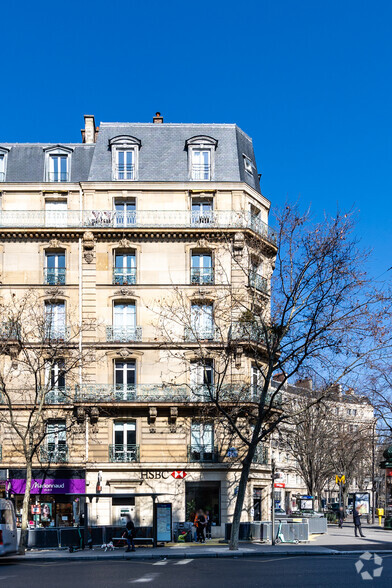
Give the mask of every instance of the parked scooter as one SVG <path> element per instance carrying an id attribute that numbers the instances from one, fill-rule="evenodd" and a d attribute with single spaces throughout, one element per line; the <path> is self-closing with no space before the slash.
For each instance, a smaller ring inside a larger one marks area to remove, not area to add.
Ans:
<path id="1" fill-rule="evenodd" d="M 279 520 L 279 524 L 277 533 L 275 541 L 276 544 L 283 543 L 299 544 L 299 539 L 285 540 L 282 529 L 282 520 Z"/>
<path id="2" fill-rule="evenodd" d="M 69 546 L 69 552 L 72 553 L 77 551 L 81 551 L 85 549 L 84 537 L 79 526 L 77 527 L 79 538 L 79 544 L 75 546 Z M 93 547 L 93 543 L 92 538 L 90 532 L 88 535 L 87 546 L 90 549 L 94 548 Z"/>

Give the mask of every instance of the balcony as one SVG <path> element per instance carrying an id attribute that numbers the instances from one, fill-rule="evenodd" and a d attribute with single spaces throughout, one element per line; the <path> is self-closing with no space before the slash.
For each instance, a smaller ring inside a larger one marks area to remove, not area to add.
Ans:
<path id="1" fill-rule="evenodd" d="M 124 268 L 114 268 L 113 273 L 113 285 L 132 285 L 136 284 L 136 268 L 122 269 Z"/>
<path id="2" fill-rule="evenodd" d="M 110 444 L 109 447 L 109 461 L 113 463 L 121 463 L 140 462 L 139 445 L 128 445 Z"/>
<path id="3" fill-rule="evenodd" d="M 120 164 L 116 166 L 115 171 L 115 180 L 120 181 L 134 180 L 135 178 L 135 165 L 133 164 Z"/>
<path id="4" fill-rule="evenodd" d="M 0 461 L 2 461 L 2 447 L 0 444 Z"/>
<path id="5" fill-rule="evenodd" d="M 41 461 L 47 463 L 59 463 L 59 464 L 68 462 L 68 445 L 63 445 L 55 447 L 51 447 L 52 444 L 48 444 L 47 446 L 41 447 L 40 454 Z"/>
<path id="6" fill-rule="evenodd" d="M 219 456 L 217 448 L 210 445 L 188 445 L 188 462 L 193 463 L 198 463 L 196 462 L 205 463 L 215 463 L 219 461 Z"/>
<path id="7" fill-rule="evenodd" d="M 253 463 L 255 463 L 261 465 L 266 465 L 269 463 L 268 456 L 268 452 L 267 447 L 266 447 L 261 443 L 257 446 L 255 454 L 253 458 Z"/>
<path id="8" fill-rule="evenodd" d="M 45 397 L 45 404 L 66 404 L 74 402 L 74 393 L 72 388 L 68 386 L 65 387 L 60 387 L 54 388 L 46 392 Z"/>
<path id="9" fill-rule="evenodd" d="M 11 322 L 6 322 L 0 325 L 0 341 L 13 341 L 18 340 L 21 336 L 21 325 L 13 321 L 9 321 Z"/>
<path id="10" fill-rule="evenodd" d="M 192 164 L 192 168 L 191 172 L 192 176 L 192 180 L 198 181 L 209 180 L 210 180 L 211 176 L 211 168 L 210 164 Z"/>
<path id="11" fill-rule="evenodd" d="M 256 272 L 253 271 L 249 273 L 249 285 L 259 291 L 265 293 L 263 294 L 268 294 L 268 284 L 267 279 Z"/>
<path id="12" fill-rule="evenodd" d="M 202 341 L 218 341 L 220 338 L 220 334 L 219 330 L 216 326 L 212 325 L 211 326 L 201 327 L 185 327 L 184 338 L 185 341 L 193 342 Z"/>
<path id="13" fill-rule="evenodd" d="M 191 268 L 191 283 L 199 285 L 208 284 L 214 284 L 214 272 L 213 268 Z"/>
<path id="14" fill-rule="evenodd" d="M 69 340 L 70 336 L 70 328 L 67 326 L 59 324 L 46 325 L 44 336 L 46 341 L 49 342 L 50 340 L 58 342 L 65 341 Z"/>
<path id="15" fill-rule="evenodd" d="M 45 268 L 44 273 L 44 283 L 48 285 L 65 285 L 66 271 L 65 269 L 59 269 Z"/>
<path id="16" fill-rule="evenodd" d="M 47 177 L 48 181 L 51 182 L 68 182 L 69 180 L 69 173 L 65 171 L 59 171 L 57 172 L 48 172 Z"/>
<path id="17" fill-rule="evenodd" d="M 142 327 L 136 326 L 106 326 L 106 340 L 111 343 L 142 342 Z"/>

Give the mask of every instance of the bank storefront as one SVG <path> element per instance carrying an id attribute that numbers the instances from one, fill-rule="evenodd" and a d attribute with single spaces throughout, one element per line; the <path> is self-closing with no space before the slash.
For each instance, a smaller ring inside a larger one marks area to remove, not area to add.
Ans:
<path id="1" fill-rule="evenodd" d="M 82 522 L 81 518 L 83 511 L 83 507 L 81 499 L 77 497 L 73 498 L 66 494 L 73 493 L 85 494 L 86 489 L 85 470 L 66 468 L 40 470 L 34 468 L 31 487 L 31 498 L 29 506 L 29 528 L 60 527 L 71 527 Z M 26 488 L 26 469 L 9 469 L 7 478 L 6 489 L 9 497 L 14 500 L 18 526 L 20 526 L 21 520 L 23 499 Z"/>

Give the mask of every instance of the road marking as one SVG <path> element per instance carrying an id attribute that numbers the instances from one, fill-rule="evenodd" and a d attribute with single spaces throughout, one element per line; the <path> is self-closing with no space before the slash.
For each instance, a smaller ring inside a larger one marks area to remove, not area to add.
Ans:
<path id="1" fill-rule="evenodd" d="M 183 559 L 185 560 L 180 560 L 173 565 L 185 565 L 190 563 L 194 560 L 192 559 Z"/>
<path id="2" fill-rule="evenodd" d="M 137 579 L 130 581 L 130 583 L 147 583 L 151 582 L 155 580 L 159 574 L 155 573 L 157 574 L 148 574 Z"/>
<path id="3" fill-rule="evenodd" d="M 14 575 L 10 575 L 12 576 L 0 576 L 0 580 L 5 580 L 7 579 L 17 577 Z"/>
<path id="4" fill-rule="evenodd" d="M 157 566 L 163 566 L 167 564 L 168 562 L 167 560 L 164 560 L 156 562 L 152 565 Z"/>

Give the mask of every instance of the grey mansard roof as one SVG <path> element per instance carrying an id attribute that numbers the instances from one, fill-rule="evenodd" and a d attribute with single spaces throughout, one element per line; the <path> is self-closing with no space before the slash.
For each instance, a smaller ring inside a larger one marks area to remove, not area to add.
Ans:
<path id="1" fill-rule="evenodd" d="M 117 136 L 129 136 L 140 141 L 138 173 L 138 181 L 187 182 L 189 178 L 188 173 L 188 155 L 186 147 L 186 141 L 196 136 L 207 136 L 218 142 L 214 155 L 215 160 L 213 182 L 234 182 L 243 181 L 260 192 L 258 176 L 252 141 L 243 131 L 233 124 L 178 124 L 128 123 L 101 123 L 95 144 L 60 144 L 73 150 L 71 156 L 71 181 L 112 181 L 112 154 L 109 141 Z M 52 146 L 51 144 L 22 144 L 0 143 L 0 147 L 9 148 L 6 175 L 6 182 L 42 182 L 44 178 L 45 156 L 45 149 Z M 253 174 L 245 172 L 244 155 L 252 162 Z"/>

